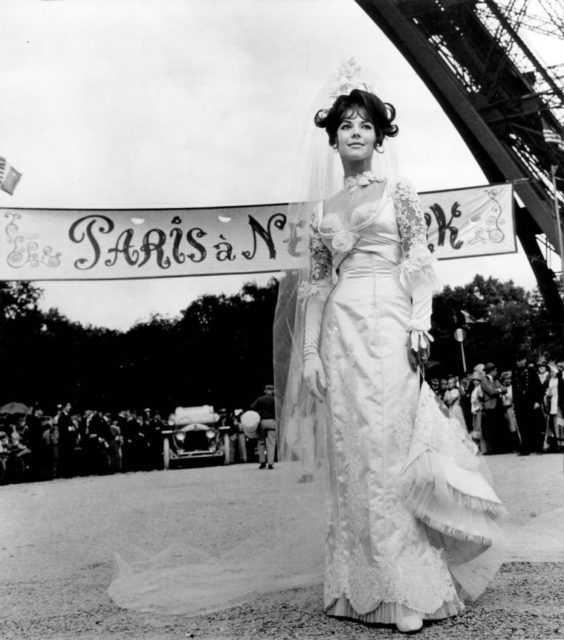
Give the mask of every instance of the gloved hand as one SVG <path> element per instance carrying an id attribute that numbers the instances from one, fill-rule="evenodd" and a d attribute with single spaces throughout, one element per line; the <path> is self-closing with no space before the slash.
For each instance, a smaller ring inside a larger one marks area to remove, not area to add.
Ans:
<path id="1" fill-rule="evenodd" d="M 304 343 L 303 350 L 303 375 L 306 386 L 309 392 L 316 398 L 321 401 L 323 400 L 327 386 L 324 368 L 319 354 L 320 332 L 321 323 L 326 296 L 321 296 L 311 296 L 307 301 L 305 321 Z"/>
<path id="2" fill-rule="evenodd" d="M 409 362 L 413 370 L 415 370 L 419 367 L 423 368 L 430 356 L 430 343 L 434 341 L 432 337 L 426 330 L 411 329 L 410 334 L 408 350 L 408 356 Z"/>
<path id="3" fill-rule="evenodd" d="M 323 401 L 327 385 L 325 371 L 319 354 L 317 352 L 313 353 L 309 353 L 304 359 L 303 376 L 307 388 L 310 393 L 315 396 L 318 400 Z"/>

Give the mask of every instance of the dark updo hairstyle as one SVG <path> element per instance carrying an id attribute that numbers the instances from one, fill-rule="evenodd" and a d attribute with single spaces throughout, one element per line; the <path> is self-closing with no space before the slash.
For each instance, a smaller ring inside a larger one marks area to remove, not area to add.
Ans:
<path id="1" fill-rule="evenodd" d="M 338 97 L 330 109 L 322 109 L 315 114 L 314 121 L 317 126 L 326 130 L 329 138 L 329 145 L 335 146 L 337 138 L 337 130 L 349 112 L 355 114 L 362 110 L 374 126 L 376 134 L 375 146 L 380 147 L 386 137 L 395 137 L 399 130 L 398 126 L 392 123 L 396 115 L 395 107 L 391 104 L 384 102 L 374 94 L 358 89 L 354 89 L 350 93 Z"/>

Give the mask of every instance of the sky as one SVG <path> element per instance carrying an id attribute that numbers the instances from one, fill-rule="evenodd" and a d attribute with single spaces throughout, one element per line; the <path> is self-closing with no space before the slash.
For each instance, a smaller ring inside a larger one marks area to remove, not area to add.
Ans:
<path id="1" fill-rule="evenodd" d="M 378 69 L 378 93 L 396 105 L 401 132 L 397 143 L 402 172 L 422 191 L 485 184 L 484 176 L 452 125 L 413 70 L 353 0 L 20 0 L 3 0 L 0 26 L 0 153 L 24 175 L 13 197 L 0 191 L 0 207 L 121 208 L 189 207 L 278 203 L 293 200 L 292 173 L 304 121 L 321 105 L 314 105 L 316 96 L 343 59 L 353 57 Z M 41 282 L 43 310 L 54 306 L 71 320 L 123 330 L 155 313 L 173 318 L 200 294 L 236 293 L 247 280 L 264 284 L 270 275 L 251 275 L 100 282 Z M 534 277 L 522 250 L 515 255 L 441 261 L 438 274 L 446 285 L 466 284 L 477 273 L 513 280 L 527 288 L 535 287 Z"/>

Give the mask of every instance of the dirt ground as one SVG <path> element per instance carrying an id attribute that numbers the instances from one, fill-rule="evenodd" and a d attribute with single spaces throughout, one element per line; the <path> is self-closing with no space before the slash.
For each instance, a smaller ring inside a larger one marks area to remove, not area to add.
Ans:
<path id="1" fill-rule="evenodd" d="M 114 552 L 128 544 L 155 552 L 169 544 L 187 538 L 205 540 L 210 550 L 219 549 L 269 521 L 275 492 L 279 490 L 280 469 L 264 472 L 249 464 L 133 473 L 102 477 L 85 477 L 0 487 L 0 639 L 5 640 L 78 640 L 137 639 L 142 640 L 292 638 L 343 638 L 388 637 L 395 633 L 392 629 L 333 619 L 322 614 L 322 587 L 304 588 L 270 594 L 251 604 L 196 617 L 139 613 L 118 608 L 106 593 L 115 571 Z M 511 512 L 507 525 L 511 538 L 506 562 L 489 589 L 459 617 L 427 625 L 418 636 L 423 639 L 452 639 L 509 638 L 550 640 L 564 637 L 564 456 L 553 454 L 524 457 L 509 455 L 487 457 L 497 491 Z"/>

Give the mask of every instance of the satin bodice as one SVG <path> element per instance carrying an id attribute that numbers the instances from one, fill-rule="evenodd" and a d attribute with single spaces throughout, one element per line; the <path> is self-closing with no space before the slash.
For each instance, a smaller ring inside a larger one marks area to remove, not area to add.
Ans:
<path id="1" fill-rule="evenodd" d="M 366 200 L 354 208 L 349 217 L 349 227 L 345 227 L 338 212 L 333 211 L 330 204 L 324 211 L 319 224 L 319 230 L 323 243 L 331 253 L 333 266 L 338 269 L 348 255 L 359 252 L 376 254 L 395 265 L 399 264 L 402 259 L 402 244 L 393 201 L 387 187 L 381 197 L 376 200 Z"/>

